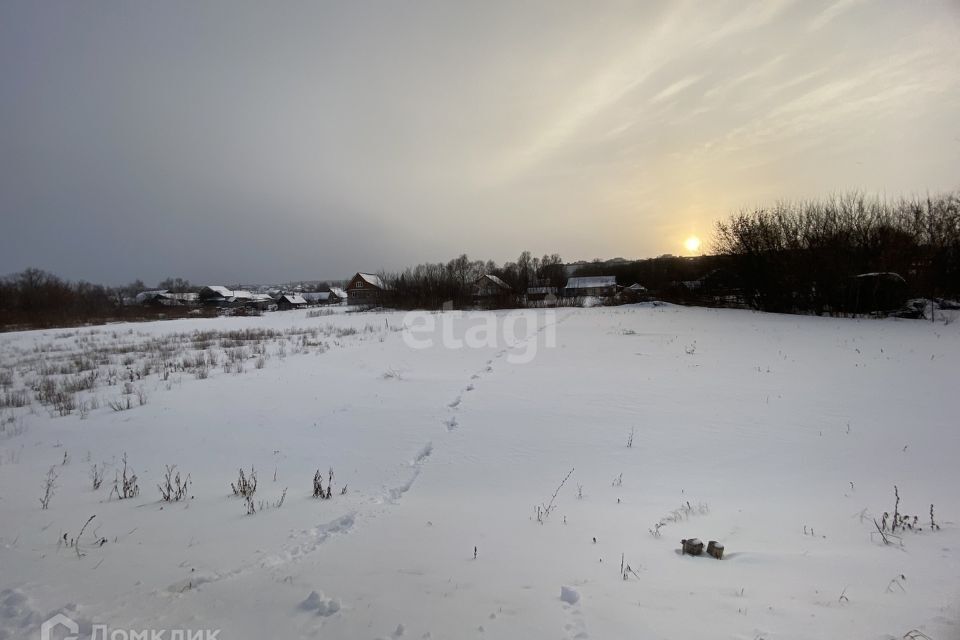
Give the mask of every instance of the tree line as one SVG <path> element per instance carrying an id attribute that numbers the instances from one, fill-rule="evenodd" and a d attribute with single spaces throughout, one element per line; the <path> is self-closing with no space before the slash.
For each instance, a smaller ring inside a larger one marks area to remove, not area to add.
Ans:
<path id="1" fill-rule="evenodd" d="M 438 309 L 449 303 L 456 308 L 470 307 L 473 303 L 475 284 L 483 275 L 495 276 L 510 286 L 510 292 L 500 297 L 499 303 L 505 306 L 517 305 L 528 287 L 537 285 L 558 287 L 563 286 L 565 279 L 563 259 L 557 254 L 548 254 L 541 257 L 534 256 L 528 251 L 523 251 L 517 260 L 499 266 L 492 260 L 471 260 L 465 253 L 444 263 L 424 263 L 393 273 L 385 272 L 378 274 L 386 286 L 382 302 L 387 305 L 398 308 L 413 308 Z"/>
<path id="2" fill-rule="evenodd" d="M 599 260 L 579 266 L 574 275 L 613 275 L 624 287 L 637 281 L 661 299 L 693 304 L 738 304 L 766 311 L 843 314 L 890 308 L 891 300 L 909 296 L 939 299 L 960 296 L 960 193 L 887 201 L 855 193 L 824 199 L 782 203 L 737 213 L 717 223 L 713 240 L 714 255 L 691 258 L 668 256 L 639 261 Z M 188 313 L 183 307 L 151 308 L 123 303 L 149 287 L 139 280 L 117 288 L 83 282 L 71 282 L 37 268 L 0 278 L 0 325 L 3 329 L 61 326 L 120 320 L 174 317 Z M 450 303 L 456 308 L 473 306 L 476 280 L 489 273 L 506 283 L 510 290 L 494 302 L 503 307 L 522 306 L 528 286 L 564 287 L 567 269 L 558 253 L 537 257 L 524 250 L 516 260 L 500 265 L 491 260 L 474 260 L 463 254 L 444 263 L 425 263 L 396 272 L 379 274 L 386 287 L 381 303 L 396 308 L 439 309 Z M 180 293 L 199 289 L 183 278 L 166 278 L 156 287 Z"/>
<path id="3" fill-rule="evenodd" d="M 960 295 L 960 193 L 887 201 L 854 192 L 825 199 L 782 203 L 739 213 L 717 223 L 714 236 L 714 253 L 726 257 L 746 304 L 764 311 L 842 314 L 880 309 L 886 296 L 939 298 Z"/>
<path id="4" fill-rule="evenodd" d="M 173 307 L 158 309 L 139 306 L 124 305 L 124 301 L 147 289 L 143 282 L 138 280 L 122 287 L 108 287 L 83 281 L 72 282 L 40 269 L 30 268 L 23 271 L 0 279 L 0 328 L 7 330 L 22 328 L 41 328 L 105 322 L 112 320 L 130 320 L 180 316 L 188 313 L 188 309 Z M 159 287 L 177 291 L 195 291 L 188 281 L 177 278 L 164 280 Z"/>

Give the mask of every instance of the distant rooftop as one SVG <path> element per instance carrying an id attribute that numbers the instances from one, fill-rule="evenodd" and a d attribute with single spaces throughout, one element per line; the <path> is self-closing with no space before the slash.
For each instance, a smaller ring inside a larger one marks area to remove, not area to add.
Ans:
<path id="1" fill-rule="evenodd" d="M 590 288 L 609 287 L 616 285 L 616 281 L 615 276 L 590 276 L 586 277 L 577 277 L 569 278 L 565 288 L 570 289 Z"/>

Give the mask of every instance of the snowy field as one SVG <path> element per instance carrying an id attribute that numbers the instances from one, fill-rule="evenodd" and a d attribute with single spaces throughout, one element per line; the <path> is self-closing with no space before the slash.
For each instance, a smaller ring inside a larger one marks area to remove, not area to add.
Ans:
<path id="1" fill-rule="evenodd" d="M 482 316 L 434 315 L 433 347 L 413 349 L 401 313 L 274 313 L 258 318 L 219 318 L 0 334 L 2 429 L 0 433 L 0 638 L 40 638 L 40 625 L 57 611 L 80 623 L 81 638 L 103 624 L 115 638 L 155 630 L 220 630 L 219 640 L 278 638 L 878 638 L 901 638 L 915 629 L 936 640 L 960 639 L 960 322 L 845 320 L 672 307 L 634 307 L 538 311 L 535 322 L 517 323 L 501 312 L 485 347 L 444 348 L 443 332 L 460 339 L 488 321 Z M 895 508 L 894 484 L 900 496 L 899 513 L 917 517 L 917 530 L 896 531 L 884 542 L 873 523 Z M 679 555 L 680 540 L 695 537 L 725 544 L 724 560 Z M 165 464 L 191 480 L 182 501 L 161 501 Z M 232 493 L 241 467 L 257 476 L 257 490 L 249 501 Z M 334 474 L 330 499 L 312 497 L 315 471 L 327 486 L 330 468 Z M 124 454 L 134 483 L 119 483 Z M 940 530 L 930 530 L 930 504 Z M 503 332 L 525 339 L 507 345 Z M 104 477 L 94 490 L 93 467 Z"/>

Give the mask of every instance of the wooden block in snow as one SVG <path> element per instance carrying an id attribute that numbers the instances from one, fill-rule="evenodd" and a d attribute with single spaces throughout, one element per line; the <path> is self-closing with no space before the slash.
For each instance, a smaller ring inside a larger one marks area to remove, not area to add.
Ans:
<path id="1" fill-rule="evenodd" d="M 701 540 L 697 538 L 690 539 L 686 539 L 682 540 L 682 554 L 697 556 L 702 555 L 704 546 Z"/>

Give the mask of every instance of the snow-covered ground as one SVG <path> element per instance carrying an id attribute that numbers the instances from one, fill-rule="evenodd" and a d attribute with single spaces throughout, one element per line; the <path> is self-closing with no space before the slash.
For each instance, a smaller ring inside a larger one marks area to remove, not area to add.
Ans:
<path id="1" fill-rule="evenodd" d="M 483 348 L 445 348 L 441 331 L 460 338 L 486 321 L 483 316 L 435 315 L 434 347 L 413 349 L 399 313 L 309 315 L 298 310 L 251 318 L 202 319 L 0 335 L 0 370 L 11 372 L 6 404 L 26 385 L 28 406 L 3 408 L 0 441 L 0 638 L 40 638 L 41 623 L 58 611 L 81 623 L 81 637 L 98 624 L 115 631 L 220 629 L 220 640 L 275 638 L 900 638 L 916 628 L 936 640 L 960 638 L 960 430 L 957 423 L 960 323 L 831 319 L 659 306 L 538 311 L 536 323 L 520 324 L 499 312 L 496 329 L 517 331 L 526 341 L 509 345 L 497 334 Z M 893 510 L 896 484 L 901 514 L 917 515 L 921 531 L 899 532 L 885 545 L 872 521 Z M 187 500 L 164 503 L 158 491 L 167 464 L 191 478 Z M 680 556 L 680 539 L 694 537 L 723 542 L 726 558 Z M 112 489 L 124 453 L 138 480 L 140 494 L 122 501 Z M 253 516 L 230 484 L 253 465 L 258 478 Z M 314 472 L 335 472 L 331 499 L 312 498 Z M 57 477 L 47 510 L 40 507 L 49 470 Z M 91 465 L 106 469 L 102 487 L 92 489 Z M 941 529 L 930 531 L 930 504 Z"/>

